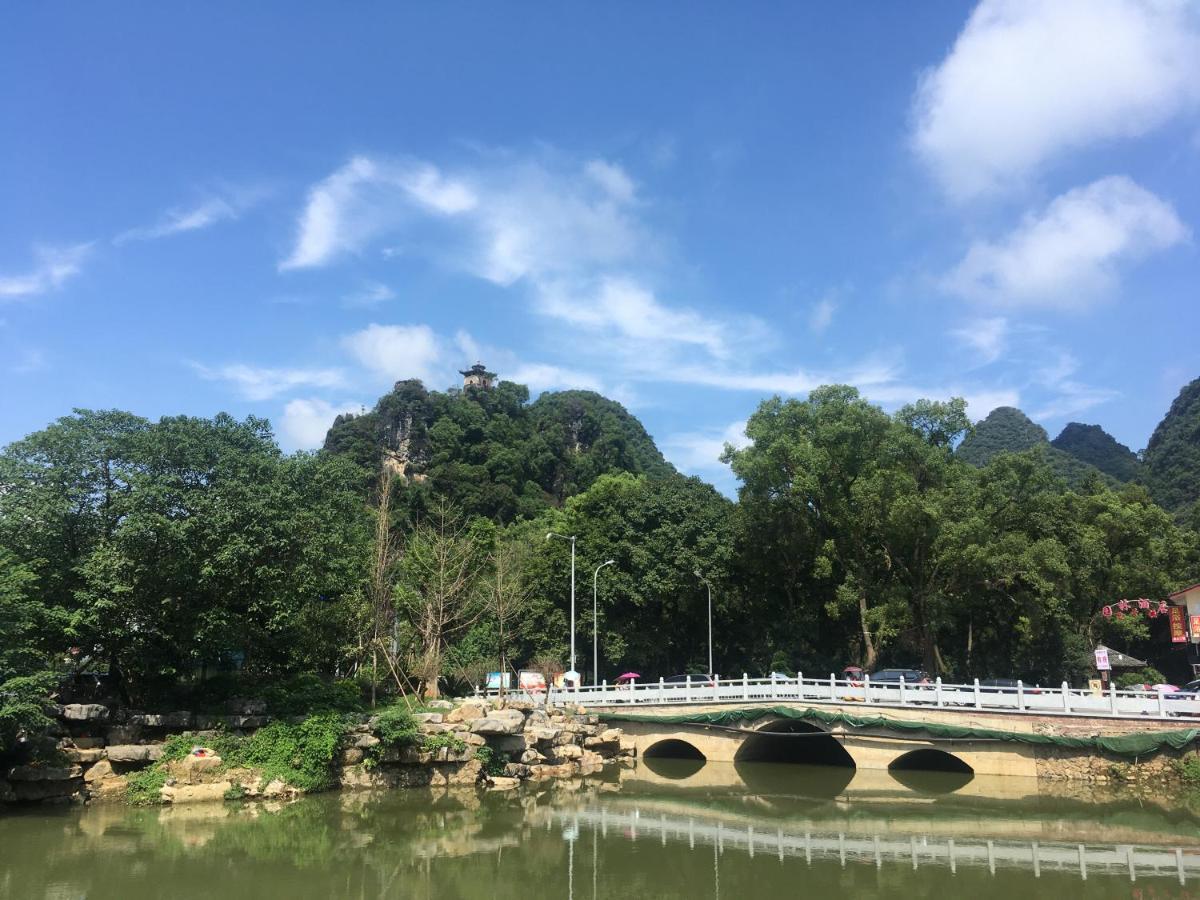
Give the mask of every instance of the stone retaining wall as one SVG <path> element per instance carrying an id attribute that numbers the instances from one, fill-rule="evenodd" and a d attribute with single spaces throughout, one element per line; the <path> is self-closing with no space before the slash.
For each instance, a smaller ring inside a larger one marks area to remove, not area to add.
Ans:
<path id="1" fill-rule="evenodd" d="M 539 707 L 520 701 L 500 703 L 474 699 L 463 702 L 436 701 L 439 711 L 415 714 L 421 736 L 450 735 L 463 747 L 444 746 L 428 751 L 418 745 L 374 751 L 381 743 L 373 716 L 363 714 L 344 734 L 337 761 L 337 783 L 344 789 L 460 785 L 480 785 L 494 789 L 510 789 L 522 780 L 573 777 L 634 755 L 634 745 L 617 729 L 600 725 L 596 717 L 563 707 Z M 172 735 L 189 735 L 201 747 L 221 729 L 238 734 L 249 734 L 271 721 L 258 701 L 237 702 L 236 712 L 223 716 L 198 715 L 185 711 L 157 714 L 112 709 L 98 704 L 73 704 L 60 708 L 50 736 L 57 739 L 59 758 L 54 764 L 37 763 L 11 767 L 0 778 L 0 803 L 42 802 L 73 803 L 122 798 L 129 775 L 161 759 L 163 742 Z M 227 771 L 218 757 L 203 756 L 171 762 L 161 799 L 169 803 L 224 799 L 231 796 L 274 797 L 297 793 L 282 782 L 263 784 L 253 771 Z M 503 775 L 485 774 L 479 750 L 486 747 L 503 768 Z"/>

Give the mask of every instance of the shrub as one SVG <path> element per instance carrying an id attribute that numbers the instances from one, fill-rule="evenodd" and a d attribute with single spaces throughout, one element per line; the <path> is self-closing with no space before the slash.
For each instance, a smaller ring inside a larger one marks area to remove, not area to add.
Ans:
<path id="1" fill-rule="evenodd" d="M 159 762 L 147 768 L 127 776 L 126 786 L 124 796 L 127 803 L 136 806 L 143 806 L 159 804 L 163 802 L 161 792 L 166 782 L 167 772 L 163 763 Z"/>
<path id="2" fill-rule="evenodd" d="M 464 740 L 453 733 L 443 733 L 439 734 L 430 734 L 422 736 L 422 749 L 428 752 L 433 752 L 445 748 L 455 753 L 462 752 L 468 746 Z"/>
<path id="3" fill-rule="evenodd" d="M 503 775 L 508 761 L 507 754 L 497 752 L 489 746 L 477 747 L 475 755 L 482 765 L 482 773 L 490 777 L 498 777 Z"/>
<path id="4" fill-rule="evenodd" d="M 416 742 L 419 736 L 418 726 L 413 716 L 407 709 L 397 706 L 384 708 L 375 718 L 374 731 L 379 738 L 382 746 L 395 747 L 409 745 Z"/>
<path id="5" fill-rule="evenodd" d="M 260 768 L 264 783 L 277 779 L 304 791 L 313 791 L 328 787 L 332 781 L 332 765 L 344 727 L 339 716 L 329 713 L 309 717 L 297 726 L 277 721 L 260 729 L 243 742 L 239 741 L 226 748 L 227 756 L 222 756 L 227 765 Z"/>

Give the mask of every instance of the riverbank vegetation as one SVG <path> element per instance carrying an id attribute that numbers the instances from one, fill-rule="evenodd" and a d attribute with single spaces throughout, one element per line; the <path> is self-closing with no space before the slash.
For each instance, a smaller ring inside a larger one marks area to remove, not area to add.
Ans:
<path id="1" fill-rule="evenodd" d="M 134 706 L 206 709 L 240 697 L 262 698 L 276 715 L 351 711 L 398 693 L 430 696 L 470 688 L 499 666 L 567 664 L 571 545 L 545 534 L 576 536 L 578 667 L 610 679 L 629 668 L 652 677 L 707 668 L 707 584 L 712 586 L 716 669 L 723 674 L 838 671 L 845 665 L 920 665 L 947 678 L 1019 677 L 1041 683 L 1085 677 L 1091 648 L 1100 640 L 1148 660 L 1169 679 L 1187 676 L 1182 655 L 1165 639 L 1166 617 L 1103 617 L 1101 609 L 1122 598 L 1158 598 L 1200 578 L 1200 550 L 1186 477 L 1172 482 L 1170 512 L 1155 502 L 1149 488 L 1080 462 L 1063 477 L 1062 449 L 1033 444 L 1015 453 L 972 427 L 962 400 L 921 401 L 889 414 L 844 386 L 821 387 L 804 400 L 765 400 L 747 424 L 748 446 L 725 450 L 739 488 L 736 502 L 668 465 L 636 419 L 614 402 L 583 391 L 544 396 L 533 404 L 518 384 L 440 393 L 403 381 L 367 415 L 337 419 L 322 452 L 283 454 L 262 419 L 167 417 L 155 422 L 119 411 L 78 411 L 5 448 L 0 463 L 0 740 L 10 740 L 38 710 L 22 678 L 47 670 L 73 691 L 109 693 Z M 1163 461 L 1166 439 L 1157 443 L 1153 486 L 1189 461 Z M 612 559 L 596 580 L 598 619 L 592 616 L 592 572 Z M 962 446 L 988 449 L 980 458 L 963 459 Z"/>

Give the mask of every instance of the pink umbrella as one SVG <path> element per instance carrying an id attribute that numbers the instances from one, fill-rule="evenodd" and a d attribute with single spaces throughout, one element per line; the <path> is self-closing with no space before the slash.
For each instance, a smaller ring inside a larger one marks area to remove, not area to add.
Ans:
<path id="1" fill-rule="evenodd" d="M 618 676 L 617 681 L 626 681 L 641 678 L 639 673 L 632 672 L 628 672 Z"/>
<path id="2" fill-rule="evenodd" d="M 1175 685 L 1163 683 L 1164 684 L 1156 684 L 1152 686 L 1153 690 L 1159 691 L 1165 693 L 1177 692 L 1181 689 Z"/>

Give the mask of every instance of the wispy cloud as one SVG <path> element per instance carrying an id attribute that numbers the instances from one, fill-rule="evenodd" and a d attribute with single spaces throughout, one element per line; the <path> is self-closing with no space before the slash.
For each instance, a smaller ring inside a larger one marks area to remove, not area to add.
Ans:
<path id="1" fill-rule="evenodd" d="M 375 307 L 394 299 L 396 295 L 395 291 L 383 283 L 377 282 L 368 282 L 359 289 L 347 295 L 342 298 L 342 305 L 347 307 L 366 308 Z"/>
<path id="2" fill-rule="evenodd" d="M 34 266 L 28 272 L 18 275 L 0 276 L 0 302 L 6 298 L 20 298 L 38 295 L 57 288 L 80 272 L 84 261 L 93 246 L 90 242 L 61 247 L 38 246 L 34 248 Z"/>
<path id="3" fill-rule="evenodd" d="M 832 323 L 838 304 L 832 295 L 828 294 L 815 303 L 809 313 L 808 322 L 810 331 L 819 335 L 824 333 Z"/>
<path id="4" fill-rule="evenodd" d="M 950 293 L 975 301 L 1010 307 L 1084 308 L 1109 294 L 1118 282 L 1121 268 L 1187 240 L 1190 232 L 1169 204 L 1124 176 L 1111 176 L 1064 193 L 1039 212 L 1029 214 L 1011 233 L 995 241 L 976 240 L 960 263 L 942 279 L 942 287 Z"/>
<path id="5" fill-rule="evenodd" d="M 329 264 L 341 256 L 359 251 L 367 242 L 397 227 L 415 210 L 446 216 L 461 214 L 473 208 L 477 201 L 470 187 L 460 180 L 446 178 L 432 165 L 413 161 L 379 161 L 359 155 L 311 188 L 298 224 L 296 241 L 291 253 L 278 265 L 281 271 L 318 267 Z"/>
<path id="6" fill-rule="evenodd" d="M 342 370 L 335 368 L 275 368 L 236 363 L 213 367 L 198 363 L 190 363 L 193 370 L 204 379 L 224 382 L 232 386 L 242 398 L 253 401 L 266 400 L 299 388 L 337 388 L 346 385 L 346 377 Z"/>
<path id="7" fill-rule="evenodd" d="M 235 219 L 238 215 L 238 209 L 229 202 L 221 198 L 211 198 L 193 207 L 168 210 L 158 222 L 152 225 L 127 230 L 118 235 L 113 242 L 118 245 L 132 241 L 153 240 L 207 228 L 222 221 Z"/>
<path id="8" fill-rule="evenodd" d="M 1067 153 L 1095 142 L 1144 135 L 1200 101 L 1200 7 L 1190 3 L 1143 0 L 1059 0 L 1043 3 L 1020 0 L 983 0 L 975 9 L 945 60 L 922 76 L 914 100 L 913 146 L 951 196 L 962 201 L 1017 185 L 1044 166 Z"/>
<path id="9" fill-rule="evenodd" d="M 976 319 L 964 326 L 951 330 L 950 334 L 954 337 L 973 354 L 972 363 L 976 366 L 983 366 L 998 361 L 1007 349 L 1010 329 L 1009 321 L 1004 317 L 990 317 Z"/>
<path id="10" fill-rule="evenodd" d="M 709 475 L 726 467 L 720 460 L 727 444 L 739 449 L 745 448 L 750 442 L 745 433 L 746 423 L 745 419 L 732 422 L 724 428 L 701 431 L 676 433 L 663 439 L 663 452 L 679 469 L 690 474 Z"/>

